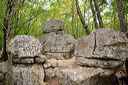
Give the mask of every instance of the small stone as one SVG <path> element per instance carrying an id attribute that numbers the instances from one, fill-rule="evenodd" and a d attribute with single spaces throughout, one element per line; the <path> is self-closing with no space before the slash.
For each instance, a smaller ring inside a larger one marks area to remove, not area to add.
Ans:
<path id="1" fill-rule="evenodd" d="M 35 63 L 42 63 L 43 64 L 46 60 L 46 56 L 44 55 L 40 55 L 40 56 L 35 58 Z"/>

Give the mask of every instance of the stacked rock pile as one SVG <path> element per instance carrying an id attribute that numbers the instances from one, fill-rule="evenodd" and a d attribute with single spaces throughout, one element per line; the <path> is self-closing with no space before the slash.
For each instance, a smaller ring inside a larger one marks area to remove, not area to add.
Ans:
<path id="1" fill-rule="evenodd" d="M 72 54 L 74 50 L 74 46 L 76 39 L 75 41 L 74 37 L 68 34 L 64 34 L 63 31 L 64 33 L 64 23 L 62 21 L 58 20 L 49 20 L 51 21 L 46 21 L 43 25 L 42 30 L 43 34 L 41 39 L 41 43 L 43 48 L 43 52 L 46 56 L 47 58 L 62 59 L 67 59 L 72 57 Z"/>
<path id="2" fill-rule="evenodd" d="M 41 51 L 42 49 L 41 44 L 37 38 L 31 36 L 23 35 L 19 35 L 15 37 L 15 38 L 11 40 L 9 48 L 10 53 L 9 57 L 12 57 L 12 67 L 9 69 L 12 70 L 10 74 L 8 75 L 12 75 L 10 81 L 11 79 L 11 85 L 44 85 L 44 81 L 43 83 L 44 77 L 44 71 L 42 63 L 44 63 L 45 59 L 45 56 L 41 55 Z"/>

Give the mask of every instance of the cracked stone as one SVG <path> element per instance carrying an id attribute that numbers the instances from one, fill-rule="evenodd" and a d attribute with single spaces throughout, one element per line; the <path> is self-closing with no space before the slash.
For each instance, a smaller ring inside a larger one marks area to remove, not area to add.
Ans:
<path id="1" fill-rule="evenodd" d="M 109 59 L 115 60 L 119 60 L 124 61 L 128 56 L 128 38 L 121 32 L 116 32 L 113 30 L 101 29 L 97 29 L 99 30 L 96 30 L 89 35 L 78 40 L 75 46 L 75 50 L 74 54 L 76 57 L 76 61 L 80 63 L 77 64 L 81 64 L 83 63 L 84 65 L 84 61 L 81 59 L 85 59 L 86 62 L 87 60 L 86 57 L 87 58 L 96 59 L 100 59 L 101 62 L 102 59 L 111 60 Z M 114 62 L 117 63 L 119 63 L 119 61 Z M 95 63 L 94 65 L 97 67 L 97 66 Z M 101 63 L 99 64 L 103 64 L 105 63 Z M 99 65 L 99 67 L 103 67 L 101 66 Z M 109 67 L 113 67 L 115 66 L 111 66 Z M 83 57 L 80 59 L 78 58 Z M 87 62 L 89 63 L 90 63 L 90 62 Z M 113 65 L 112 63 L 111 65 Z M 78 59 L 80 60 L 77 60 Z M 88 61 L 91 61 L 89 60 Z"/>

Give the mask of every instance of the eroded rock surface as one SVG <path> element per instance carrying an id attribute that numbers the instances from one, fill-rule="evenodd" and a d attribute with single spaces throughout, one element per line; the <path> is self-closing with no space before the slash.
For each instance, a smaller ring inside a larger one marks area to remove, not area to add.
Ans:
<path id="1" fill-rule="evenodd" d="M 44 71 L 43 66 L 36 64 L 34 65 L 17 65 L 12 67 L 13 71 L 12 69 L 13 76 L 12 74 L 12 85 L 44 85 L 44 81 L 43 83 L 44 79 Z"/>
<path id="2" fill-rule="evenodd" d="M 9 51 L 15 55 L 17 55 L 18 58 L 29 57 L 33 57 L 38 56 L 42 53 L 41 52 L 42 47 L 38 39 L 32 36 L 23 35 L 19 35 L 17 36 L 13 39 L 11 41 L 9 47 Z"/>
<path id="3" fill-rule="evenodd" d="M 116 67 L 115 68 L 120 66 L 123 65 L 123 61 L 127 58 L 128 58 L 128 38 L 125 36 L 126 35 L 120 32 L 116 32 L 113 30 L 101 29 L 99 29 L 93 32 L 89 35 L 85 37 L 84 37 L 81 39 L 79 39 L 76 45 L 75 53 L 73 54 L 75 54 L 77 63 L 84 66 L 100 67 L 103 68 L 112 68 Z"/>
<path id="4" fill-rule="evenodd" d="M 57 76 L 58 76 L 59 84 L 62 85 L 115 85 L 114 79 L 113 72 L 109 70 L 105 70 L 98 68 L 85 68 L 87 67 L 83 68 L 79 67 L 80 68 L 72 68 L 60 69 Z"/>

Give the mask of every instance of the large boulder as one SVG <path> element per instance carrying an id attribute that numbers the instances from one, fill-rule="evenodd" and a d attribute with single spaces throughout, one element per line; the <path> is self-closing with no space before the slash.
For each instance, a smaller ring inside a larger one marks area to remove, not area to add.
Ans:
<path id="1" fill-rule="evenodd" d="M 12 56 L 12 62 L 15 64 L 29 64 L 40 63 L 44 63 L 44 62 L 46 59 L 44 55 L 41 54 L 42 48 L 42 46 L 39 40 L 36 38 L 32 36 L 23 35 L 19 35 L 15 37 L 11 40 L 11 41 L 9 45 L 9 49 L 8 49 L 10 53 L 9 57 L 10 56 Z M 41 57 L 43 56 L 43 58 Z"/>
<path id="2" fill-rule="evenodd" d="M 58 79 L 60 85 L 115 85 L 115 80 L 113 74 L 113 72 L 109 70 L 106 70 L 98 68 L 84 68 L 78 67 L 80 68 L 72 68 L 60 69 L 57 75 Z"/>
<path id="3" fill-rule="evenodd" d="M 123 61 L 127 58 L 128 58 L 128 38 L 125 36 L 126 35 L 120 32 L 116 32 L 113 30 L 101 29 L 97 29 L 99 30 L 96 30 L 89 35 L 78 40 L 78 42 L 76 44 L 75 49 L 76 47 L 75 52 L 76 60 L 78 64 L 85 66 L 99 67 L 106 68 L 115 68 L 119 67 L 123 65 Z"/>
<path id="4" fill-rule="evenodd" d="M 19 35 L 15 37 L 11 40 L 9 47 L 9 50 L 12 54 L 17 56 L 18 58 L 31 57 L 39 56 L 41 53 L 42 48 L 41 44 L 38 39 L 32 36 L 23 35 Z"/>
<path id="5" fill-rule="evenodd" d="M 44 82 L 44 70 L 42 65 L 35 64 L 33 65 L 17 65 L 12 67 L 12 84 L 10 85 L 45 85 Z"/>

